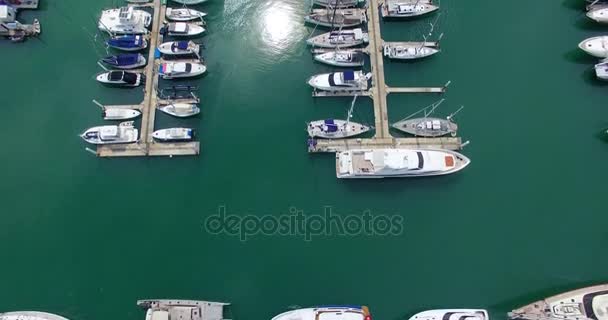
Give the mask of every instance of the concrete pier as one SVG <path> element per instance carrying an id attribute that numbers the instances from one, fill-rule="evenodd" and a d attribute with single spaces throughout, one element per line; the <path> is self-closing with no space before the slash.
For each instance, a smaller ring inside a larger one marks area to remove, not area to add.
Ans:
<path id="1" fill-rule="evenodd" d="M 151 33 L 149 37 L 149 48 L 148 63 L 143 72 L 147 79 L 144 90 L 144 99 L 142 103 L 138 105 L 112 106 L 103 106 L 107 108 L 115 107 L 141 110 L 142 114 L 141 122 L 140 137 L 138 143 L 119 145 L 106 145 L 98 146 L 97 151 L 97 155 L 101 157 L 122 157 L 145 156 L 174 156 L 197 155 L 200 153 L 200 142 L 166 143 L 155 142 L 152 136 L 154 129 L 156 110 L 157 104 L 165 104 L 172 103 L 167 100 L 158 99 L 158 68 L 161 62 L 155 55 L 157 47 L 162 40 L 162 35 L 160 35 L 160 30 L 164 22 L 166 10 L 166 0 L 155 0 L 151 3 L 143 5 L 154 9 Z"/>

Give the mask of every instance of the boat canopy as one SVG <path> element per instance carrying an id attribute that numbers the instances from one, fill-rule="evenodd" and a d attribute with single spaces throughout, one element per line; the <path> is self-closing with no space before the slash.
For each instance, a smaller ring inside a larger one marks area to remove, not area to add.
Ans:
<path id="1" fill-rule="evenodd" d="M 108 76 L 108 80 L 113 81 L 119 81 L 123 79 L 123 75 L 126 73 L 123 71 L 111 71 Z"/>
<path id="2" fill-rule="evenodd" d="M 128 72 L 125 72 L 123 78 L 124 81 L 129 84 L 135 84 L 137 81 L 137 74 Z"/>
<path id="3" fill-rule="evenodd" d="M 118 126 L 102 126 L 99 131 L 100 133 L 100 137 L 103 141 L 104 140 L 111 138 L 114 138 L 118 136 Z"/>
<path id="4" fill-rule="evenodd" d="M 140 36 L 128 35 L 126 36 L 121 36 L 109 39 L 108 44 L 112 46 L 126 48 L 132 48 L 141 47 L 143 43 L 143 38 Z"/>
<path id="5" fill-rule="evenodd" d="M 355 77 L 354 76 L 354 71 L 347 71 L 343 72 L 344 81 L 354 81 Z"/>
<path id="6" fill-rule="evenodd" d="M 107 57 L 103 59 L 104 62 L 112 65 L 121 66 L 127 66 L 137 64 L 139 61 L 139 54 L 119 54 L 121 55 L 111 56 Z"/>
<path id="7" fill-rule="evenodd" d="M 177 41 L 179 42 L 174 42 L 172 46 L 174 50 L 175 49 L 182 50 L 187 50 L 189 45 L 189 42 L 187 41 Z"/>
<path id="8" fill-rule="evenodd" d="M 187 23 L 180 22 L 178 23 L 171 23 L 169 26 L 169 30 L 170 32 L 181 33 L 185 33 L 188 31 L 188 27 Z"/>
<path id="9" fill-rule="evenodd" d="M 326 132 L 337 132 L 338 130 L 338 125 L 336 124 L 335 123 L 333 119 L 327 119 L 323 121 L 326 127 Z"/>

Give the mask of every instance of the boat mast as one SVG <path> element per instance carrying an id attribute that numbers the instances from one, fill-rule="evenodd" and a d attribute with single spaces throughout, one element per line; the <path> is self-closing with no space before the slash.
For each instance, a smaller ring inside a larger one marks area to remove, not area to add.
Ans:
<path id="1" fill-rule="evenodd" d="M 353 100 L 352 100 L 350 109 L 348 111 L 347 115 L 347 119 L 344 126 L 346 128 L 348 127 L 350 120 L 351 116 L 352 118 L 352 113 L 354 109 L 355 103 L 358 96 L 355 93 Z"/>

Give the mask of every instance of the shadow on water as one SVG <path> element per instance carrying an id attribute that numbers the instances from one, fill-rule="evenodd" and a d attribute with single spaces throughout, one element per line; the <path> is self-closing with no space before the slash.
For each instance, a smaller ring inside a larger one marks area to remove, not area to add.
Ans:
<path id="1" fill-rule="evenodd" d="M 580 64 L 589 64 L 594 65 L 597 63 L 598 59 L 586 53 L 577 47 L 577 48 L 570 50 L 563 54 L 564 59 L 570 62 Z"/>
<path id="2" fill-rule="evenodd" d="M 385 65 L 396 64 L 415 65 L 419 64 L 423 64 L 432 60 L 434 58 L 432 57 L 424 57 L 426 58 L 416 59 L 386 59 Z"/>
<path id="3" fill-rule="evenodd" d="M 565 0 L 562 2 L 562 6 L 568 8 L 572 10 L 584 10 L 586 5 L 587 4 L 583 1 L 579 0 Z"/>
<path id="4" fill-rule="evenodd" d="M 586 83 L 595 87 L 604 87 L 608 86 L 608 81 L 605 81 L 597 79 L 595 72 L 594 66 L 590 66 L 590 68 L 585 70 L 581 75 L 581 77 L 585 83 Z"/>
<path id="5" fill-rule="evenodd" d="M 583 14 L 585 13 L 581 13 L 581 17 L 574 23 L 574 26 L 578 29 L 586 31 L 594 31 L 599 32 L 604 31 L 606 30 L 605 25 L 596 22 L 588 18 Z"/>
<path id="6" fill-rule="evenodd" d="M 595 133 L 594 136 L 595 138 L 608 144 L 608 124 L 605 124 L 601 130 L 601 131 Z"/>

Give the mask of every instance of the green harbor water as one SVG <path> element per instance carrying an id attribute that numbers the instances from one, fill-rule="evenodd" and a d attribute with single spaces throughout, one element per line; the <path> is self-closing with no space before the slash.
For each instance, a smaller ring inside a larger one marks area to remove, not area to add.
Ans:
<path id="1" fill-rule="evenodd" d="M 233 302 L 230 316 L 237 320 L 265 320 L 293 306 L 325 304 L 367 304 L 377 320 L 405 319 L 423 309 L 454 307 L 487 308 L 494 319 L 504 319 L 510 309 L 551 294 L 608 280 L 606 193 L 608 146 L 599 134 L 608 127 L 608 86 L 595 80 L 592 67 L 596 61 L 577 50 L 578 42 L 608 30 L 585 19 L 582 0 L 498 1 L 443 1 L 434 37 L 444 32 L 441 54 L 416 63 L 385 62 L 388 85 L 437 86 L 452 81 L 439 114 L 447 115 L 462 105 L 466 107 L 457 117 L 463 139 L 472 141 L 463 151 L 473 163 L 459 174 L 438 178 L 371 181 L 337 181 L 333 154 L 307 154 L 305 121 L 344 116 L 352 98 L 313 99 L 305 79 L 316 73 L 329 72 L 332 68 L 314 63 L 304 41 L 313 30 L 302 22 L 310 3 L 302 0 L 213 0 L 199 8 L 208 13 L 208 34 L 202 39 L 209 72 L 198 82 L 202 113 L 195 119 L 177 120 L 158 113 L 156 127 L 192 126 L 198 129 L 202 151 L 200 157 L 100 159 L 85 151 L 85 143 L 76 135 L 86 128 L 103 124 L 92 98 L 106 104 L 138 103 L 142 97 L 141 90 L 108 89 L 93 80 L 102 50 L 94 21 L 102 8 L 114 5 L 110 1 L 42 0 L 40 10 L 19 13 L 25 23 L 38 16 L 43 26 L 43 37 L 18 44 L 0 41 L 0 56 L 3 61 L 0 174 L 0 311 L 42 310 L 60 314 L 74 320 L 142 320 L 145 314 L 134 305 L 141 298 L 190 298 Z M 337 215 L 397 215 L 403 217 L 401 234 L 388 236 L 362 234 L 354 236 L 322 235 L 307 241 L 301 236 L 255 235 L 242 242 L 237 236 L 205 232 L 205 219 L 222 208 L 237 216 L 285 215 L 295 208 L 307 215 L 322 214 L 327 206 Z M 417 40 L 437 15 L 409 22 L 382 22 L 383 39 L 391 41 Z M 439 99 L 436 95 L 391 95 L 388 99 L 390 120 L 396 121 Z M 372 101 L 360 97 L 354 115 L 359 122 L 373 123 Z"/>

